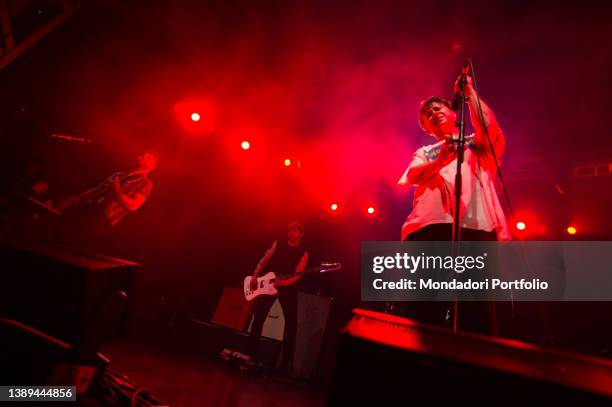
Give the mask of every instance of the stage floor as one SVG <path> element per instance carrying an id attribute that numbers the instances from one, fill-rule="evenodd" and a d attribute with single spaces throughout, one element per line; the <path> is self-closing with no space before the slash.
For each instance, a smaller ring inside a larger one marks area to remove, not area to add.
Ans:
<path id="1" fill-rule="evenodd" d="M 267 406 L 290 406 L 294 407 L 309 406 L 323 406 L 325 402 L 325 390 L 316 389 L 307 383 L 291 380 L 281 376 L 264 376 L 242 371 L 223 362 L 209 357 L 189 354 L 182 350 L 173 350 L 168 346 L 163 346 L 139 343 L 133 340 L 117 340 L 103 347 L 102 351 L 111 361 L 110 368 L 125 375 L 138 385 L 147 390 L 158 399 L 173 407 L 240 406 L 250 407 Z"/>

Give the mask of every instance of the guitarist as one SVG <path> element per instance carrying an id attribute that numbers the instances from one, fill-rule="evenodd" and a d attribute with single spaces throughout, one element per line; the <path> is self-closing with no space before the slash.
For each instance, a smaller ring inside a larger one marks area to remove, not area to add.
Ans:
<path id="1" fill-rule="evenodd" d="M 138 159 L 138 167 L 134 170 L 123 172 L 117 172 L 95 187 L 66 199 L 60 203 L 59 208 L 63 214 L 72 215 L 76 220 L 76 230 L 71 230 L 73 237 L 77 239 L 103 236 L 109 234 L 112 229 L 130 213 L 135 211 L 141 207 L 147 199 L 151 192 L 153 184 L 149 177 L 149 173 L 158 167 L 159 155 L 156 151 L 149 150 L 142 153 Z"/>
<path id="2" fill-rule="evenodd" d="M 257 277 L 269 271 L 273 271 L 280 278 L 274 283 L 279 292 L 278 297 L 283 310 L 285 322 L 284 327 L 282 361 L 280 367 L 281 371 L 290 373 L 292 368 L 297 322 L 297 291 L 294 285 L 300 278 L 300 274 L 305 270 L 308 260 L 308 255 L 301 241 L 305 231 L 300 223 L 294 222 L 288 226 L 288 240 L 275 240 L 257 265 L 251 281 L 251 290 L 257 289 Z M 254 357 L 261 334 L 262 328 L 268 313 L 276 298 L 269 295 L 263 295 L 256 298 L 253 302 L 251 313 L 253 320 L 251 331 L 247 346 L 247 354 L 252 358 Z"/>

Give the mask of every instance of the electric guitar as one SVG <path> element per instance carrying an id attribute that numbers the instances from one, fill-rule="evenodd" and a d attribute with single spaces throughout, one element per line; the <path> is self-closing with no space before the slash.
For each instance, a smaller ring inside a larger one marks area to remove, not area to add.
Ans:
<path id="1" fill-rule="evenodd" d="M 60 204 L 60 208 L 63 214 L 69 214 L 67 215 L 77 214 L 92 206 L 100 206 L 113 197 L 111 186 L 112 181 L 116 181 L 122 183 L 133 177 L 139 176 L 137 172 L 134 169 L 133 171 L 119 172 L 112 175 L 99 185 L 86 191 L 70 197 L 66 199 Z"/>
<path id="2" fill-rule="evenodd" d="M 296 274 L 293 274 L 286 277 L 279 277 L 273 272 L 269 272 L 264 275 L 257 278 L 257 287 L 255 290 L 251 290 L 250 284 L 253 277 L 249 276 L 245 277 L 243 286 L 245 299 L 251 301 L 261 295 L 269 295 L 274 296 L 278 294 L 278 291 L 274 283 L 277 281 L 294 277 Z M 335 262 L 324 262 L 319 266 L 310 268 L 297 275 L 302 275 L 308 273 L 322 273 L 339 270 L 341 267 L 341 263 Z"/>

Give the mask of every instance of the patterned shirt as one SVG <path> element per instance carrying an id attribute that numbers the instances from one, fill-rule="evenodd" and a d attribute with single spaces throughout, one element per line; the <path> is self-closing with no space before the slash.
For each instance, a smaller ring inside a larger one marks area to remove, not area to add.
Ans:
<path id="1" fill-rule="evenodd" d="M 511 240 L 504 213 L 497 196 L 493 182 L 496 174 L 496 169 L 490 154 L 477 153 L 477 148 L 474 143 L 474 134 L 466 136 L 466 147 L 461 171 L 463 191 L 461 197 L 461 227 L 489 232 L 495 230 L 499 240 Z M 455 159 L 440 169 L 438 173 L 429 177 L 416 186 L 412 211 L 407 217 L 401 232 L 401 239 L 427 225 L 442 223 L 453 223 L 455 208 L 455 191 L 454 186 L 457 163 Z M 408 173 L 411 168 L 434 161 L 438 156 L 441 148 L 445 141 L 441 141 L 435 144 L 422 147 L 416 151 L 410 164 L 398 182 L 401 186 L 408 185 Z"/>
<path id="2" fill-rule="evenodd" d="M 152 190 L 152 182 L 145 176 L 141 174 L 137 174 L 132 176 L 131 176 L 120 182 L 120 187 L 122 192 L 132 198 L 139 194 L 144 195 L 146 201 Z M 103 203 L 105 217 L 112 226 L 114 226 L 128 215 L 129 210 L 124 206 L 111 194 L 112 198 L 106 199 Z"/>

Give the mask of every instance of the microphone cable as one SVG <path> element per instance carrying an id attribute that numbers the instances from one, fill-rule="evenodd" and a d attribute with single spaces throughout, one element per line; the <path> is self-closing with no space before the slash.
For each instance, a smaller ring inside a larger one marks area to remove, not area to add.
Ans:
<path id="1" fill-rule="evenodd" d="M 476 92 L 476 96 L 479 118 L 481 122 L 481 126 L 486 138 L 495 163 L 496 169 L 502 188 L 504 195 L 512 221 L 516 220 L 513 209 L 507 189 L 501 170 L 498 158 L 497 157 L 490 136 L 487 123 L 485 123 L 479 91 L 475 72 L 472 60 L 468 58 L 471 74 L 472 72 L 473 85 Z M 545 327 L 547 338 L 550 344 L 554 345 L 555 343 L 546 314 L 540 301 L 538 301 L 538 307 Z M 521 249 L 521 253 L 527 268 L 529 267 L 525 253 Z M 512 314 L 514 314 L 514 300 L 511 298 L 512 308 Z"/>

